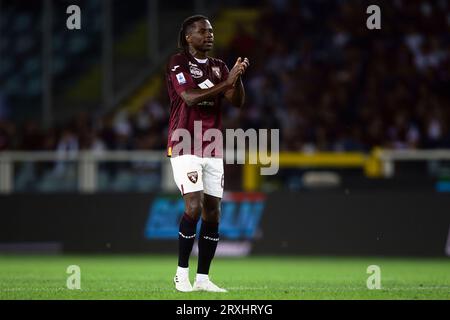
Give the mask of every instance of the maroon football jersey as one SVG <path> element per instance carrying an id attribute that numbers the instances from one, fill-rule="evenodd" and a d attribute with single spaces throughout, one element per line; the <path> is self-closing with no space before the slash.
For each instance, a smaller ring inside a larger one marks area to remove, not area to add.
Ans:
<path id="1" fill-rule="evenodd" d="M 173 133 L 177 129 L 184 129 L 188 130 L 191 136 L 191 151 L 185 150 L 184 154 L 188 153 L 203 156 L 203 151 L 211 141 L 200 142 L 202 150 L 194 150 L 194 139 L 199 139 L 194 137 L 194 121 L 201 121 L 201 130 L 202 136 L 207 129 L 216 129 L 221 130 L 222 119 L 221 118 L 221 102 L 223 94 L 216 96 L 213 100 L 204 101 L 192 106 L 188 106 L 180 96 L 182 92 L 188 89 L 207 89 L 227 79 L 229 71 L 225 63 L 221 60 L 209 57 L 204 61 L 200 61 L 194 58 L 190 53 L 183 52 L 174 55 L 171 57 L 166 70 L 166 79 L 168 92 L 170 100 L 170 113 L 168 133 L 168 141 L 167 150 L 168 156 L 172 156 L 172 149 L 179 142 L 175 141 L 171 141 Z M 212 152 L 212 156 L 222 157 L 222 154 Z"/>

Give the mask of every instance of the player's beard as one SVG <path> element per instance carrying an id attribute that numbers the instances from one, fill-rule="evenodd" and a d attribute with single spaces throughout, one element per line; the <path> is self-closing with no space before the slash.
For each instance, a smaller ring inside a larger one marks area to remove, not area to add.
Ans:
<path id="1" fill-rule="evenodd" d="M 203 46 L 201 51 L 205 53 L 206 53 L 212 50 L 213 46 Z"/>
<path id="2" fill-rule="evenodd" d="M 203 45 L 203 51 L 206 52 L 211 51 L 213 49 L 214 45 L 214 43 L 212 42 L 205 42 Z"/>
<path id="3" fill-rule="evenodd" d="M 203 42 L 203 43 L 197 46 L 193 46 L 191 47 L 194 51 L 199 52 L 206 53 L 212 50 L 213 46 L 213 43 L 210 44 L 206 42 Z M 193 54 L 193 51 L 190 50 L 191 54 Z"/>

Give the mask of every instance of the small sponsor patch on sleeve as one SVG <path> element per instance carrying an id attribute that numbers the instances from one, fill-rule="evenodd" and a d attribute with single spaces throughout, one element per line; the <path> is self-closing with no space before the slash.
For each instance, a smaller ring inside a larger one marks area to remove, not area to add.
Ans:
<path id="1" fill-rule="evenodd" d="M 176 73 L 176 77 L 179 84 L 185 84 L 186 82 L 186 80 L 182 72 L 181 72 L 177 74 Z"/>

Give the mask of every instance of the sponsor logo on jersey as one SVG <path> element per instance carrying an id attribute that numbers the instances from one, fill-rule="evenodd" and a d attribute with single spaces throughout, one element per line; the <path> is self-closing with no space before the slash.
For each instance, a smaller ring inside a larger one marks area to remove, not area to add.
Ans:
<path id="1" fill-rule="evenodd" d="M 198 179 L 198 175 L 197 171 L 192 171 L 194 172 L 188 172 L 187 175 L 189 179 L 192 183 L 196 183 Z"/>
<path id="2" fill-rule="evenodd" d="M 182 72 L 181 72 L 177 74 L 176 73 L 176 77 L 179 84 L 185 84 L 186 82 L 186 80 Z"/>
<path id="3" fill-rule="evenodd" d="M 218 77 L 216 78 L 221 78 L 221 74 L 220 67 L 212 67 L 212 69 L 213 73 Z"/>
<path id="4" fill-rule="evenodd" d="M 206 79 L 206 80 L 198 84 L 198 86 L 202 89 L 207 89 L 212 87 L 215 85 L 208 79 Z"/>
<path id="5" fill-rule="evenodd" d="M 174 72 L 175 70 L 176 72 L 176 70 L 179 66 L 180 65 L 176 65 L 170 70 Z"/>
<path id="6" fill-rule="evenodd" d="M 193 78 L 201 78 L 203 76 L 203 72 L 198 67 L 191 65 L 190 68 L 190 72 Z"/>

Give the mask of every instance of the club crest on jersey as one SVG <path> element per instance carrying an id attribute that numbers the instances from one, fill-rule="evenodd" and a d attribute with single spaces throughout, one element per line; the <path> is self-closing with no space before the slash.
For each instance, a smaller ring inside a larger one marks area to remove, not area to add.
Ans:
<path id="1" fill-rule="evenodd" d="M 198 175 L 197 171 L 192 171 L 194 172 L 188 172 L 187 175 L 189 179 L 192 183 L 196 183 L 198 179 Z"/>
<path id="2" fill-rule="evenodd" d="M 221 76 L 220 67 L 212 67 L 212 68 L 213 73 L 218 77 L 216 78 L 221 78 Z"/>
<path id="3" fill-rule="evenodd" d="M 190 72 L 193 78 L 201 78 L 203 76 L 203 72 L 198 67 L 191 65 L 190 68 Z"/>

